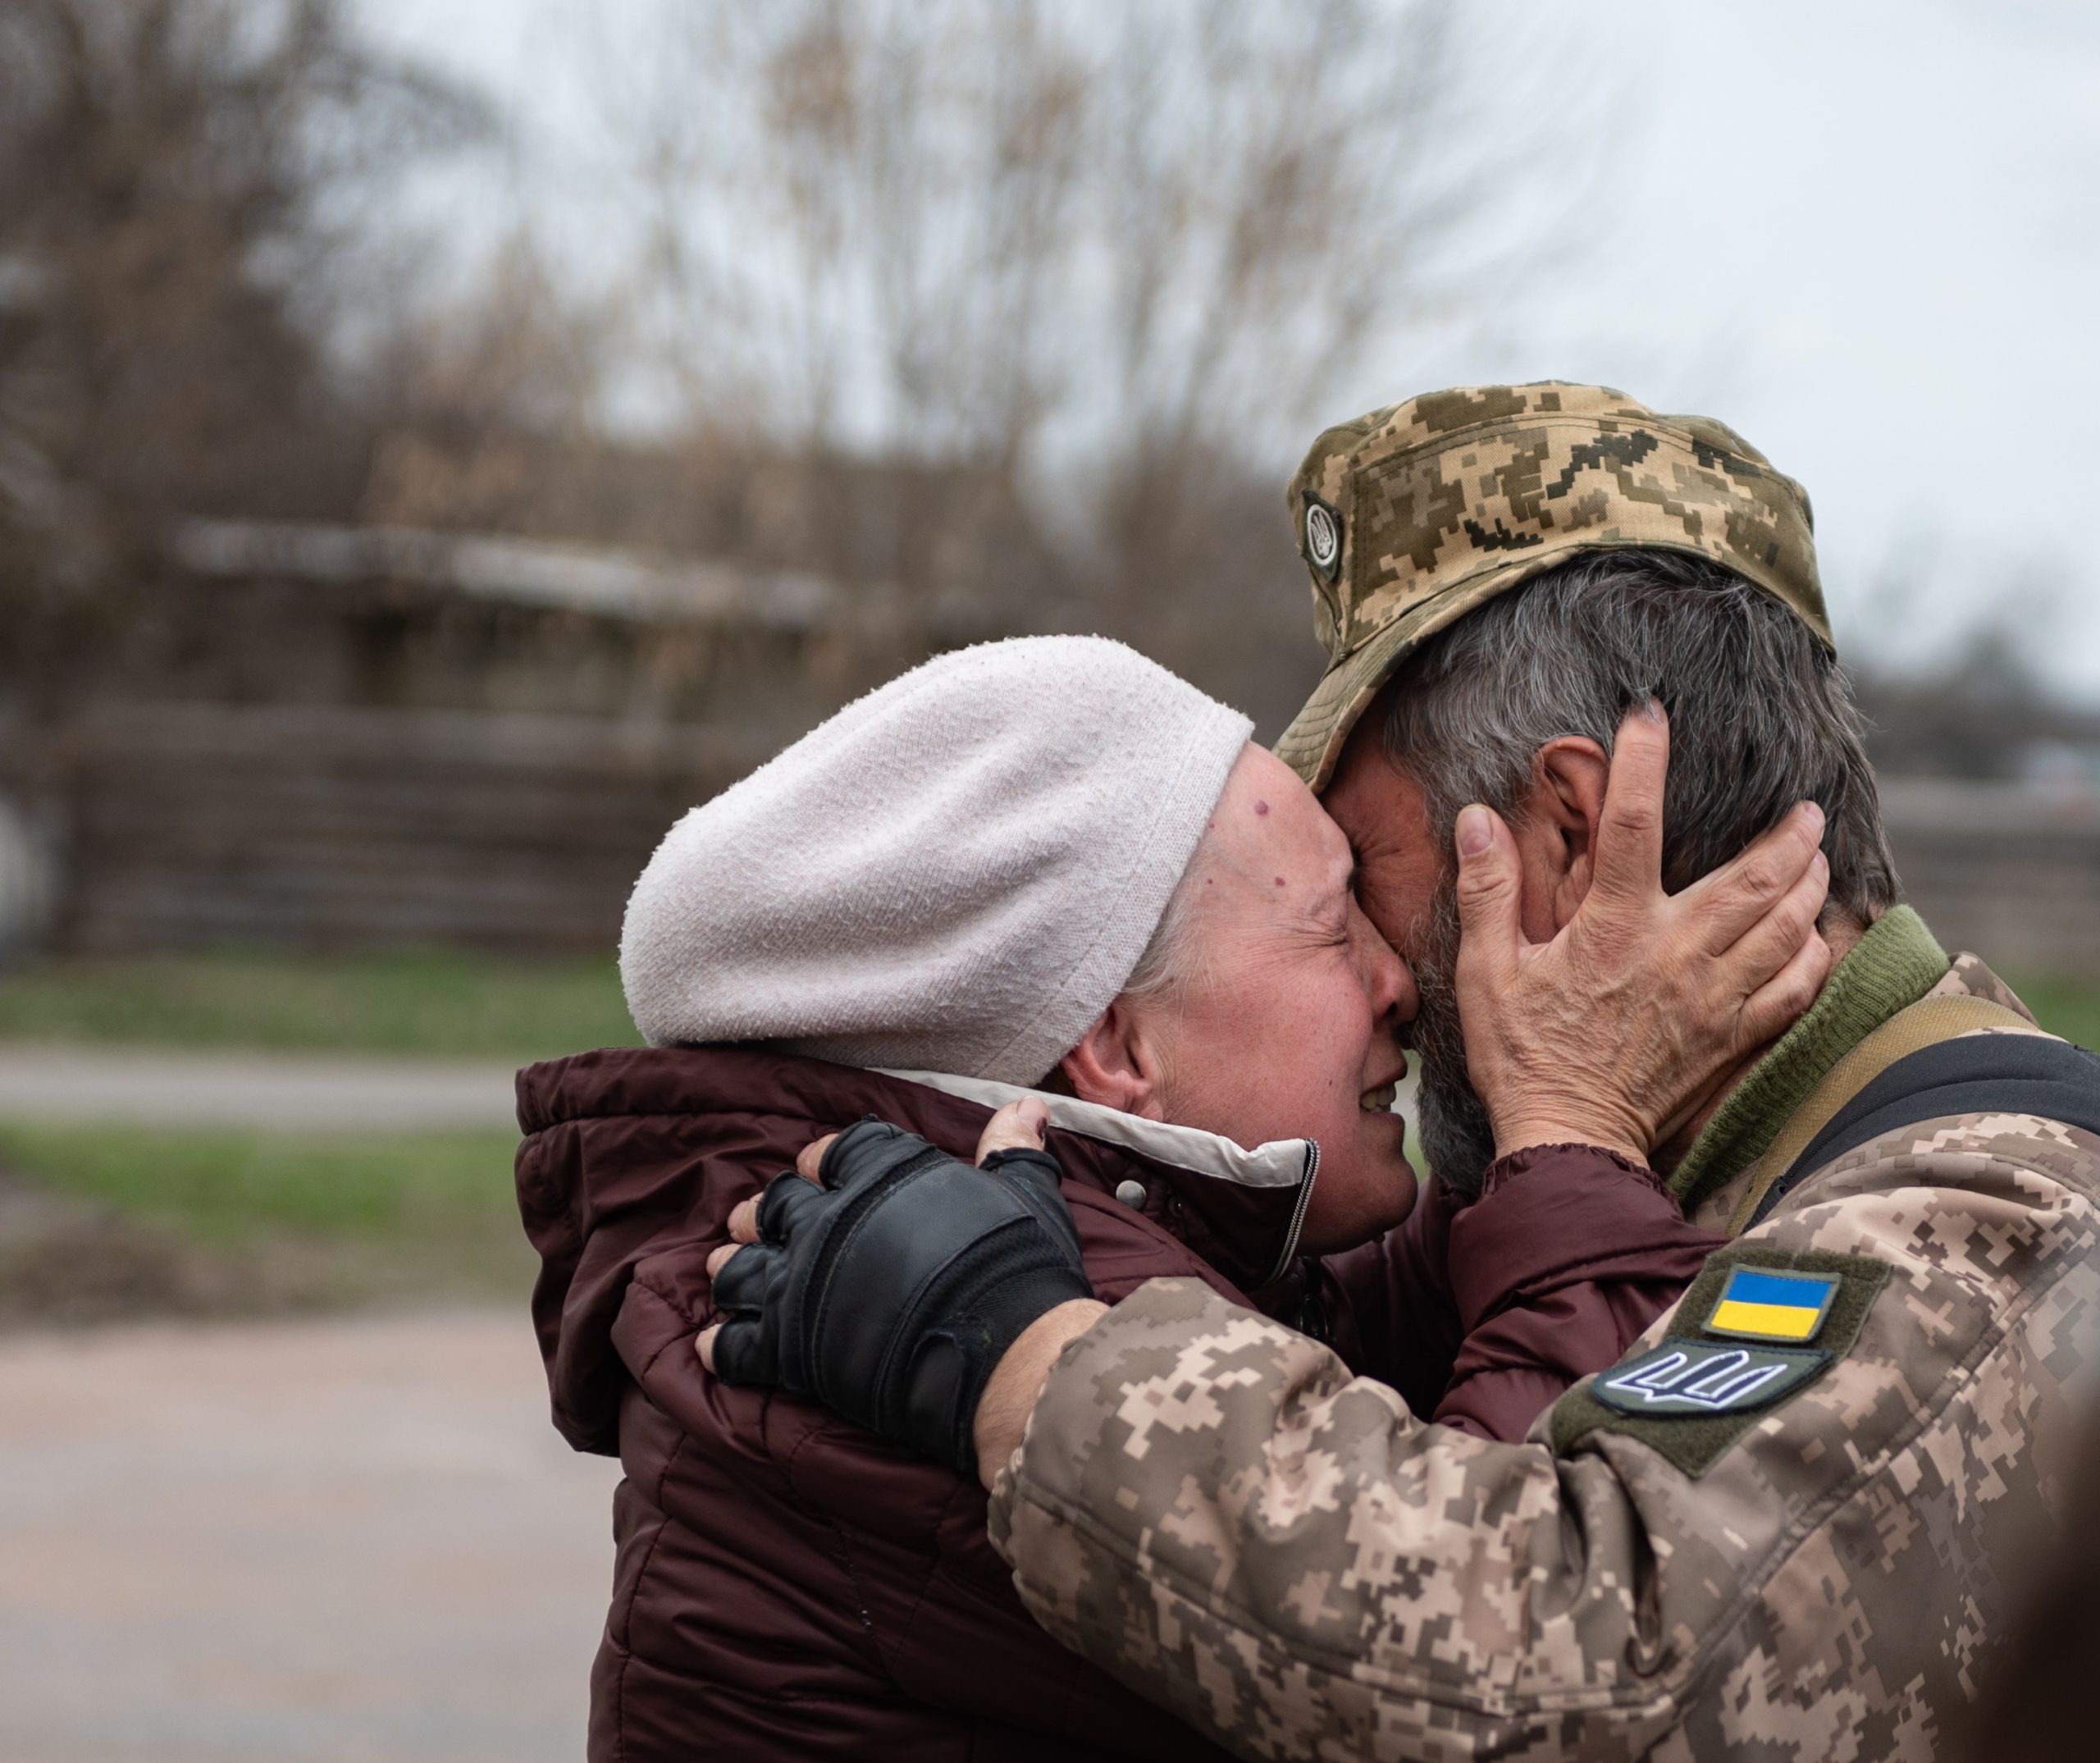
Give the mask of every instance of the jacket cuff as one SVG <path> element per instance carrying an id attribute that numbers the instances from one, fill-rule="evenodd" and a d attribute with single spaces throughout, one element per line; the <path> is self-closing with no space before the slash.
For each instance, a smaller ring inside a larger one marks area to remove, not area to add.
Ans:
<path id="1" fill-rule="evenodd" d="M 1659 1191 L 1664 1191 L 1660 1178 L 1649 1167 L 1615 1151 L 1584 1144 L 1571 1143 L 1528 1146 L 1494 1162 L 1485 1172 L 1479 1198 L 1486 1198 L 1527 1173 L 1542 1166 L 1559 1166 L 1573 1157 L 1593 1170 L 1600 1162 L 1612 1165 Z"/>

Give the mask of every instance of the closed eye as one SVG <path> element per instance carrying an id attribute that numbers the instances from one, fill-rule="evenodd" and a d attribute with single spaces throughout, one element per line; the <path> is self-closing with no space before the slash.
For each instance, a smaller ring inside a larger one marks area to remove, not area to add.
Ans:
<path id="1" fill-rule="evenodd" d="M 1351 942 L 1353 931 L 1352 916 L 1345 897 L 1339 911 L 1324 911 L 1314 922 L 1314 927 L 1322 941 L 1332 946 L 1346 947 Z"/>
<path id="2" fill-rule="evenodd" d="M 1322 913 L 1322 922 L 1332 942 L 1345 946 L 1351 942 L 1354 930 L 1354 891 L 1358 873 L 1351 848 L 1352 861 L 1346 874 L 1341 879 L 1339 893 L 1331 907 Z"/>

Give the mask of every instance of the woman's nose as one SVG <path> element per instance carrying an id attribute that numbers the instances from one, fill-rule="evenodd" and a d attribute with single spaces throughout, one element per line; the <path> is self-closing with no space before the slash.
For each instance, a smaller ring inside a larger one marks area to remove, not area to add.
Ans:
<path id="1" fill-rule="evenodd" d="M 1359 936 L 1367 954 L 1366 986 L 1374 1008 L 1381 1020 L 1389 1016 L 1399 1024 L 1413 1022 L 1419 1010 L 1418 991 L 1411 970 L 1359 908 L 1356 912 Z"/>

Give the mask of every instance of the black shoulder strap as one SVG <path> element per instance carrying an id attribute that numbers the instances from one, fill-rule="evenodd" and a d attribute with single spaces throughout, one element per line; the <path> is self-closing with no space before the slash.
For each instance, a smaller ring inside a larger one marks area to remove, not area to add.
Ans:
<path id="1" fill-rule="evenodd" d="M 1750 1223 L 1754 1228 L 1805 1176 L 1885 1134 L 1931 1120 L 1982 1112 L 2036 1116 L 2100 1134 L 2100 1057 L 2061 1040 L 2033 1034 L 1977 1034 L 1938 1043 L 1897 1061 L 1865 1087 L 1830 1120 L 1766 1192 Z"/>

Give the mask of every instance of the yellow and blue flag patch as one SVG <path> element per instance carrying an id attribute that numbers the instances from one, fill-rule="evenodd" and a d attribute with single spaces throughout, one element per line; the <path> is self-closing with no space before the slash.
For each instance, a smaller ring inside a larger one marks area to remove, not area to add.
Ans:
<path id="1" fill-rule="evenodd" d="M 1751 1242 L 1719 1250 L 1691 1285 L 1658 1341 L 1565 1394 L 1551 1410 L 1550 1435 L 1555 1453 L 1565 1454 L 1592 1432 L 1611 1432 L 1641 1441 L 1688 1477 L 1703 1476 L 1779 1404 L 1794 1397 L 1857 1345 L 1875 1300 L 1891 1276 L 1888 1263 L 1874 1258 Z"/>
<path id="2" fill-rule="evenodd" d="M 1735 1339 L 1801 1344 L 1812 1341 L 1820 1330 L 1842 1282 L 1838 1275 L 1785 1272 L 1739 1265 L 1731 1269 L 1721 1294 L 1704 1325 L 1710 1333 Z"/>

